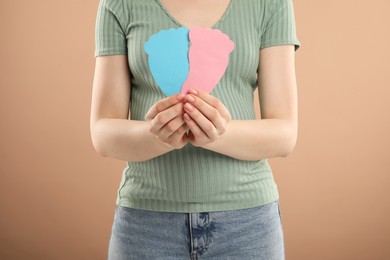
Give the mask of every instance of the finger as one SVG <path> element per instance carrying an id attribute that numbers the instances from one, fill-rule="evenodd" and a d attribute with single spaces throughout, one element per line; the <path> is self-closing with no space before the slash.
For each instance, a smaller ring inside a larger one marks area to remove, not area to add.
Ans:
<path id="1" fill-rule="evenodd" d="M 200 98 L 194 95 L 190 94 L 186 96 L 186 100 L 192 104 L 195 107 L 206 117 L 214 124 L 215 128 L 219 129 L 223 129 L 225 126 L 225 121 L 218 110 L 210 105 Z"/>
<path id="2" fill-rule="evenodd" d="M 183 124 L 179 129 L 172 134 L 169 138 L 170 139 L 172 144 L 176 144 L 185 143 L 187 141 L 187 137 L 186 133 L 188 129 L 188 126 L 185 124 Z"/>
<path id="3" fill-rule="evenodd" d="M 159 113 L 151 120 L 153 127 L 152 127 L 154 131 L 160 131 L 163 126 L 164 126 L 173 119 L 182 114 L 183 112 L 183 103 L 179 103 Z"/>
<path id="4" fill-rule="evenodd" d="M 162 127 L 160 133 L 160 138 L 164 139 L 169 137 L 181 127 L 185 122 L 181 114 L 180 114 Z"/>
<path id="5" fill-rule="evenodd" d="M 230 114 L 228 110 L 222 103 L 220 100 L 204 91 L 197 89 L 191 89 L 187 92 L 196 96 L 197 96 L 211 106 L 218 110 L 221 116 L 226 119 L 230 119 Z"/>
<path id="6" fill-rule="evenodd" d="M 182 101 L 184 97 L 184 95 L 180 93 L 179 94 L 173 95 L 163 99 L 154 104 L 149 110 L 146 114 L 145 117 L 146 120 L 150 120 L 154 118 L 156 115 L 174 105 Z"/>
<path id="7" fill-rule="evenodd" d="M 212 122 L 207 118 L 196 108 L 189 103 L 184 104 L 184 109 L 186 112 L 190 117 L 203 131 L 207 136 L 210 139 L 215 140 L 217 137 L 217 130 Z M 184 117 L 185 120 L 189 118 L 185 117 Z"/>
<path id="8" fill-rule="evenodd" d="M 189 138 L 193 144 L 197 139 L 198 142 L 196 143 L 201 143 L 202 141 L 206 141 L 209 139 L 207 134 L 198 126 L 194 120 L 192 120 L 190 116 L 186 113 L 183 116 L 190 131 L 189 134 Z"/>

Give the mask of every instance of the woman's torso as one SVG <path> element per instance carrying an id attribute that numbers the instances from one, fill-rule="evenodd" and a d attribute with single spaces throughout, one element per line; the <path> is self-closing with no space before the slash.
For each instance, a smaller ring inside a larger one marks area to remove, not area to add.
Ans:
<path id="1" fill-rule="evenodd" d="M 118 191 L 117 204 L 130 207 L 161 211 L 194 212 L 239 209 L 263 205 L 278 199 L 278 192 L 267 160 L 253 161 L 243 161 L 187 144 L 183 149 L 173 151 L 148 161 L 135 163 L 129 162 L 124 170 Z M 219 6 L 219 11 L 205 22 L 213 22 L 217 16 L 223 15 L 213 24 L 212 29 L 217 29 L 227 35 L 234 43 L 234 48 L 229 57 L 229 63 L 223 76 L 211 94 L 220 99 L 230 112 L 233 120 L 255 120 L 255 112 L 253 106 L 253 93 L 257 86 L 257 73 L 259 58 L 259 50 L 268 1 L 250 0 L 234 0 L 230 3 L 224 0 Z M 148 109 L 156 102 L 165 97 L 153 78 L 148 65 L 148 57 L 144 50 L 144 44 L 152 35 L 162 31 L 183 26 L 159 0 L 125 0 L 114 3 L 110 0 L 106 3 L 113 3 L 110 7 L 117 18 L 126 37 L 127 55 L 132 76 L 131 83 L 131 120 L 143 120 Z M 180 19 L 189 24 L 189 20 Z"/>

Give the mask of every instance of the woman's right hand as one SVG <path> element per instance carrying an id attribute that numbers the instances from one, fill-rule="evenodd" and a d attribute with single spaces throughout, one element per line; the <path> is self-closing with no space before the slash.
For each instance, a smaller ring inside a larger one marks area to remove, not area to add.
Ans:
<path id="1" fill-rule="evenodd" d="M 176 149 L 181 149 L 188 141 L 187 132 L 188 128 L 183 118 L 184 109 L 183 108 L 183 103 L 184 95 L 180 94 L 176 94 L 161 100 L 157 102 L 150 108 L 145 117 L 145 119 L 149 124 L 148 129 L 156 138 L 170 147 Z"/>

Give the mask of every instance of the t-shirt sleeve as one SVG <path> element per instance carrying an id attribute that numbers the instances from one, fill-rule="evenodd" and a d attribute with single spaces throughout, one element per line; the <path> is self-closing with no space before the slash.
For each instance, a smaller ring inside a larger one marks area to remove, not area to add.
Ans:
<path id="1" fill-rule="evenodd" d="M 265 25 L 263 28 L 261 39 L 260 49 L 262 48 L 279 45 L 288 45 L 290 44 L 295 45 L 295 51 L 301 46 L 300 42 L 297 37 L 293 4 L 292 0 L 269 0 L 269 15 Z"/>
<path id="2" fill-rule="evenodd" d="M 94 56 L 112 55 L 117 54 L 127 54 L 126 26 L 123 20 L 124 16 L 124 9 L 122 0 L 100 0 L 97 13 L 95 27 L 95 51 Z"/>

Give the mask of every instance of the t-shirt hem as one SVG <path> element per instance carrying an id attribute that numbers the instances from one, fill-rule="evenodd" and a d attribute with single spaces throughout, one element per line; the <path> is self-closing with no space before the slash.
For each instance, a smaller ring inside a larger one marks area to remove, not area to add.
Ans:
<path id="1" fill-rule="evenodd" d="M 294 45 L 295 47 L 295 51 L 296 51 L 300 48 L 301 44 L 299 41 L 295 40 L 296 41 L 279 41 L 267 42 L 261 45 L 259 49 L 262 49 L 268 47 L 284 45 Z"/>
<path id="2" fill-rule="evenodd" d="M 93 53 L 95 58 L 99 56 L 117 55 L 127 55 L 127 51 L 125 50 L 115 49 L 117 50 L 105 50 Z"/>
<path id="3" fill-rule="evenodd" d="M 131 200 L 117 199 L 116 205 L 126 207 L 143 210 L 162 212 L 185 213 L 207 212 L 226 211 L 237 210 L 257 207 L 260 206 L 271 203 L 279 199 L 279 195 L 277 191 L 266 198 L 261 198 L 250 201 L 246 200 L 231 202 L 232 201 L 227 202 L 217 203 L 197 203 L 179 202 L 175 202 L 161 201 L 161 203 L 156 203 L 156 201 L 148 200 Z"/>

